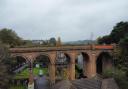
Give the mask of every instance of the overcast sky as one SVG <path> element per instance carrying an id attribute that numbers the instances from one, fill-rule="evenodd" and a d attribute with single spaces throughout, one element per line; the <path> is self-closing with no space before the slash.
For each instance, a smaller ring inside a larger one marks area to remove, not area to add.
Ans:
<path id="1" fill-rule="evenodd" d="M 113 27 L 117 22 L 124 21 L 128 21 L 128 0 L 0 0 L 0 28 L 9 28 L 15 30 L 18 34 L 21 37 L 25 39 L 48 39 L 51 37 L 56 37 L 60 36 L 63 42 L 64 41 L 69 41 L 80 40 L 91 39 L 91 34 L 93 31 L 93 39 L 96 39 L 97 37 L 105 35 L 110 33 Z"/>

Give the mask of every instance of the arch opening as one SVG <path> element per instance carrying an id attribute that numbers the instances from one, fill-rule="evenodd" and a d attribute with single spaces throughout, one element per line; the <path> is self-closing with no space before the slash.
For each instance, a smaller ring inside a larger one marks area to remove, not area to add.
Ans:
<path id="1" fill-rule="evenodd" d="M 108 69 L 112 68 L 112 56 L 107 52 L 103 52 L 101 53 L 100 53 L 96 61 L 96 70 L 97 74 L 98 74 L 102 75 L 103 71 L 107 70 Z"/>
<path id="2" fill-rule="evenodd" d="M 66 79 L 68 79 L 68 74 L 69 70 L 68 72 L 70 61 L 70 56 L 66 53 L 61 52 L 57 53 L 56 63 L 55 61 L 56 65 L 56 82 L 59 81 Z"/>
<path id="3" fill-rule="evenodd" d="M 11 57 L 12 61 L 11 62 L 11 67 L 12 69 L 11 70 L 17 73 L 17 72 L 21 71 L 25 68 L 29 66 L 30 62 L 28 61 L 27 60 L 25 57 L 21 56 L 17 55 L 19 56 L 15 56 Z"/>
<path id="4" fill-rule="evenodd" d="M 75 61 L 75 75 L 76 79 L 85 78 L 89 77 L 88 76 L 89 70 L 89 55 L 87 53 L 81 52 L 81 53 L 77 55 L 77 57 Z"/>
<path id="5" fill-rule="evenodd" d="M 37 76 L 44 77 L 42 76 L 49 77 L 49 71 L 50 59 L 48 55 L 44 55 L 42 54 L 38 56 L 37 56 L 34 61 L 33 64 L 33 72 L 34 76 Z"/>
<path id="6" fill-rule="evenodd" d="M 43 85 L 45 87 L 49 88 L 50 87 L 50 83 L 51 79 L 50 77 L 51 73 L 50 75 L 51 67 L 51 63 L 49 55 L 45 54 L 41 54 L 36 56 L 34 61 L 33 62 L 33 69 L 32 67 L 33 71 L 34 78 L 35 80 L 36 78 L 35 83 L 39 85 L 37 86 L 42 86 Z"/>

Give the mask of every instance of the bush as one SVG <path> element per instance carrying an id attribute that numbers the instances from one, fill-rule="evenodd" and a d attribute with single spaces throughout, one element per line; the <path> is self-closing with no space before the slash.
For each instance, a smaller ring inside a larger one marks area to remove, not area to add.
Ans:
<path id="1" fill-rule="evenodd" d="M 103 74 L 103 78 L 109 78 L 113 77 L 113 73 L 114 74 L 112 69 L 106 69 L 105 71 L 104 69 L 102 76 Z"/>
<path id="2" fill-rule="evenodd" d="M 105 69 L 107 70 L 103 71 L 103 78 L 109 78 L 113 77 L 114 78 L 121 89 L 128 89 L 128 79 L 125 72 L 121 70 L 117 69 Z"/>
<path id="3" fill-rule="evenodd" d="M 128 89 L 128 79 L 125 72 L 121 70 L 116 70 L 116 74 L 115 72 L 114 77 L 116 81 L 121 89 Z"/>

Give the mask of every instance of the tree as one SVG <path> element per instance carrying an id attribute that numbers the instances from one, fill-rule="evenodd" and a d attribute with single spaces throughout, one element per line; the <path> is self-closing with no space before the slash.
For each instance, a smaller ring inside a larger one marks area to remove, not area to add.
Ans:
<path id="1" fill-rule="evenodd" d="M 124 55 L 128 56 L 128 36 L 120 40 L 119 44 L 123 51 L 122 50 L 122 55 Z"/>
<path id="2" fill-rule="evenodd" d="M 112 41 L 111 39 L 112 43 L 119 43 L 120 40 L 125 37 L 128 33 L 128 22 L 121 22 L 117 23 L 117 24 L 112 31 L 110 35 L 110 38 L 112 38 Z"/>
<path id="3" fill-rule="evenodd" d="M 121 51 L 120 53 L 121 57 L 119 58 L 123 59 L 121 61 L 122 67 L 124 70 L 124 72 L 125 70 L 128 77 L 128 36 L 124 37 L 126 38 L 121 39 L 119 43 Z"/>
<path id="4" fill-rule="evenodd" d="M 125 70 L 123 71 L 127 72 L 126 74 L 128 75 L 128 37 L 127 35 L 126 37 L 120 40 L 119 44 L 119 48 L 116 48 L 116 52 L 115 56 L 116 58 L 115 62 L 115 66 L 119 68 L 120 69 Z"/>
<path id="5" fill-rule="evenodd" d="M 100 44 L 104 43 L 109 44 L 114 43 L 118 44 L 121 39 L 125 37 L 128 33 L 128 22 L 120 22 L 116 24 L 116 27 L 115 25 L 112 31 L 109 35 L 104 36 L 98 40 L 99 45 Z"/>
<path id="6" fill-rule="evenodd" d="M 111 43 L 111 39 L 109 35 L 107 35 L 103 37 L 98 39 L 98 43 L 101 44 L 110 44 Z"/>
<path id="7" fill-rule="evenodd" d="M 9 85 L 9 81 L 11 78 L 11 73 L 9 69 L 10 69 L 10 67 L 9 62 L 10 64 L 9 60 L 9 56 L 7 48 L 2 45 L 0 45 L 0 89 L 8 89 Z"/>
<path id="8" fill-rule="evenodd" d="M 5 28 L 4 28 L 0 30 L 0 40 L 1 42 L 10 46 L 17 46 L 22 44 L 22 40 L 13 30 Z"/>
<path id="9" fill-rule="evenodd" d="M 55 46 L 56 44 L 56 40 L 53 36 L 53 38 L 50 38 L 50 45 Z"/>

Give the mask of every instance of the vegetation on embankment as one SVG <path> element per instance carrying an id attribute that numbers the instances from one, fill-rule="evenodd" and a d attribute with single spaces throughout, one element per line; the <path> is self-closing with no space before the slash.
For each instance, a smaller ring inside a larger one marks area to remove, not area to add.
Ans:
<path id="1" fill-rule="evenodd" d="M 104 74 L 104 78 L 105 76 L 110 77 L 112 77 L 113 76 L 119 85 L 121 89 L 128 89 L 128 22 L 120 22 L 116 24 L 116 27 L 115 25 L 111 33 L 108 35 L 98 38 L 98 43 L 101 44 L 110 44 L 115 43 L 119 45 L 120 46 L 116 49 L 116 53 L 114 58 L 114 62 L 116 70 L 111 71 L 113 70 L 106 71 Z"/>
<path id="2" fill-rule="evenodd" d="M 8 50 L 4 45 L 0 44 L 0 89 L 8 89 L 9 83 L 10 79 L 11 81 L 12 76 L 12 72 L 10 70 L 11 66 L 10 65 L 11 61 L 9 59 L 9 55 Z"/>

